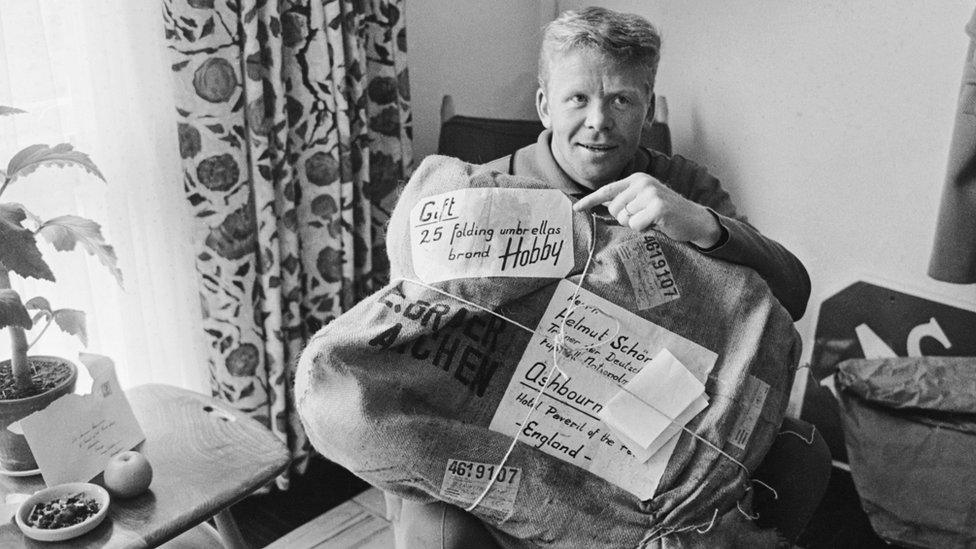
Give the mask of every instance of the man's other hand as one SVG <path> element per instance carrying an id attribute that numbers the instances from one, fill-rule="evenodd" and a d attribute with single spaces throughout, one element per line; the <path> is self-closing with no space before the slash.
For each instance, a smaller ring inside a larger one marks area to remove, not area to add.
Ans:
<path id="1" fill-rule="evenodd" d="M 677 241 L 689 242 L 701 248 L 710 248 L 717 244 L 722 234 L 721 226 L 715 216 L 704 207 L 684 198 L 650 175 L 643 173 L 635 173 L 623 179 L 605 185 L 583 198 L 574 205 L 574 211 L 583 211 L 599 204 L 605 204 L 608 210 L 622 226 L 628 226 L 637 231 L 656 230 Z"/>

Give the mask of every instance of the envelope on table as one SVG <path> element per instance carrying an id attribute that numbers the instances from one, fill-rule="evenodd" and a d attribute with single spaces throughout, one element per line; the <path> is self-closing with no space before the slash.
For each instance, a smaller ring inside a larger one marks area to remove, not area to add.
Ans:
<path id="1" fill-rule="evenodd" d="M 128 401 L 121 389 L 111 360 L 97 355 L 82 354 L 82 361 L 88 368 L 93 381 L 91 393 L 86 395 L 68 394 L 55 401 L 45 409 L 31 414 L 20 421 L 22 429 L 47 485 L 51 486 L 67 482 L 86 482 L 103 471 L 110 457 L 119 452 L 130 449 L 146 439 Z"/>

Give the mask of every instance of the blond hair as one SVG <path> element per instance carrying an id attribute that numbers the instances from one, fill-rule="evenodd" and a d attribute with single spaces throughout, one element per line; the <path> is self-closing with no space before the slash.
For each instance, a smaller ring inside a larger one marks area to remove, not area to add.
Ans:
<path id="1" fill-rule="evenodd" d="M 652 90 L 660 57 L 661 38 L 654 26 L 641 16 L 597 7 L 588 7 L 578 11 L 567 11 L 545 26 L 539 60 L 538 78 L 540 86 L 544 88 L 548 83 L 550 62 L 554 54 L 577 50 L 588 50 L 604 56 L 612 62 L 636 68 L 646 74 L 648 91 Z"/>

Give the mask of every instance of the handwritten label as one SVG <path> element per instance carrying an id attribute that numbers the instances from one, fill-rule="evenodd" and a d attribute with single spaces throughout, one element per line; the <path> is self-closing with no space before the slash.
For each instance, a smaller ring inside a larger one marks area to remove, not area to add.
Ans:
<path id="1" fill-rule="evenodd" d="M 745 413 L 740 415 L 729 438 L 729 442 L 740 449 L 744 450 L 759 418 L 770 387 L 767 383 L 754 376 L 749 375 L 746 380 L 745 396 L 741 400 L 741 406 L 745 409 Z"/>
<path id="2" fill-rule="evenodd" d="M 644 234 L 638 239 L 633 239 L 623 243 L 617 249 L 633 289 L 638 309 L 643 311 L 679 298 L 680 293 L 667 260 L 661 247 L 655 236 L 651 234 Z"/>
<path id="3" fill-rule="evenodd" d="M 480 511 L 500 521 L 507 519 L 512 513 L 521 481 L 521 469 L 513 467 L 499 467 L 495 464 L 449 459 L 440 491 L 440 496 L 456 500 L 465 506 L 469 505 L 479 497 L 493 477 L 496 477 L 488 492 L 478 505 Z"/>
<path id="4" fill-rule="evenodd" d="M 414 270 L 423 282 L 434 282 L 458 278 L 472 278 L 489 276 L 562 278 L 572 270 L 574 258 L 571 203 L 561 191 L 548 189 L 472 188 L 434 195 L 416 204 L 411 213 L 411 247 Z"/>
<path id="5" fill-rule="evenodd" d="M 607 402 L 621 391 L 621 387 L 640 372 L 646 362 L 666 348 L 684 365 L 699 382 L 704 383 L 717 358 L 715 353 L 691 341 L 652 323 L 588 291 L 580 289 L 575 308 L 572 300 L 577 284 L 566 280 L 560 282 L 536 332 L 528 345 L 490 424 L 491 430 L 513 437 L 548 454 L 590 471 L 642 499 L 651 499 L 678 439 L 673 436 L 650 460 L 639 454 L 598 418 Z M 561 324 L 565 326 L 567 348 L 558 358 L 559 371 L 552 372 L 553 352 L 552 337 L 559 332 Z"/>

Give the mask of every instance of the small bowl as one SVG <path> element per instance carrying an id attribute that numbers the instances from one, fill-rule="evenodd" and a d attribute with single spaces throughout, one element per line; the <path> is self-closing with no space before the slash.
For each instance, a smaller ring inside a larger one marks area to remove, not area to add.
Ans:
<path id="1" fill-rule="evenodd" d="M 60 541 L 70 539 L 84 534 L 98 526 L 106 517 L 111 497 L 105 489 L 95 484 L 79 482 L 58 485 L 38 491 L 21 504 L 16 514 L 16 522 L 26 536 L 39 541 Z M 80 523 L 66 527 L 55 529 L 46 529 L 29 526 L 27 522 L 30 513 L 36 504 L 54 500 L 82 492 L 85 497 L 93 499 L 99 504 L 99 510 L 92 516 Z"/>

